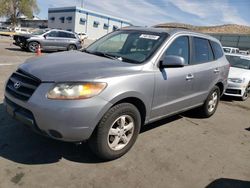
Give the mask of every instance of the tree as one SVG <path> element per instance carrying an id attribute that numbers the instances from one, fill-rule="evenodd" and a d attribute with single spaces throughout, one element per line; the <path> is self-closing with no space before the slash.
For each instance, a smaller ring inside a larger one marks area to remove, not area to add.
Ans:
<path id="1" fill-rule="evenodd" d="M 22 14 L 28 17 L 28 18 L 32 18 L 33 17 L 33 13 L 38 13 L 39 11 L 39 9 L 36 0 L 0 0 L 0 16 L 3 16 L 9 18 L 11 22 L 15 27 L 17 23 L 17 15 L 20 14 L 18 15 Z"/>

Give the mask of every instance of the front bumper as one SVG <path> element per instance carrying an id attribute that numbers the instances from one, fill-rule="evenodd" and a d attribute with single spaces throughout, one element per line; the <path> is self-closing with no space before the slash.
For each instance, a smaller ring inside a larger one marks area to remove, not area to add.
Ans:
<path id="1" fill-rule="evenodd" d="M 244 94 L 246 90 L 247 86 L 247 84 L 242 83 L 238 83 L 228 82 L 228 86 L 224 94 L 230 96 L 243 97 Z"/>
<path id="2" fill-rule="evenodd" d="M 36 90 L 28 101 L 24 101 L 17 99 L 8 93 L 5 93 L 5 104 L 7 111 L 11 116 L 25 124 L 33 130 L 41 134 L 46 135 L 55 139 L 64 141 L 77 142 L 89 139 L 96 126 L 104 114 L 112 105 L 112 104 L 108 102 L 97 96 L 89 99 L 81 100 L 51 100 L 47 99 L 46 95 L 49 90 L 53 85 L 53 83 L 42 83 Z"/>

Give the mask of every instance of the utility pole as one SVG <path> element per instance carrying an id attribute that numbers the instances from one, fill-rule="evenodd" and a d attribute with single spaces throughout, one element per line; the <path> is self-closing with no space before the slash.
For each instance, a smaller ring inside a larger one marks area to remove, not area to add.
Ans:
<path id="1" fill-rule="evenodd" d="M 84 1 L 83 3 L 84 0 L 81 0 L 81 7 L 82 9 L 84 5 Z"/>

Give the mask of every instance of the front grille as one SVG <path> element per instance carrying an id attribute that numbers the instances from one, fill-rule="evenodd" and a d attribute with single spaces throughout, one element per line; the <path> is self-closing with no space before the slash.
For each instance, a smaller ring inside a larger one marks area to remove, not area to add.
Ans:
<path id="1" fill-rule="evenodd" d="M 241 90 L 233 89 L 226 89 L 226 93 L 231 94 L 236 94 L 241 95 Z"/>
<path id="2" fill-rule="evenodd" d="M 38 86 L 40 85 L 41 81 L 33 76 L 19 69 L 20 70 L 18 70 L 12 74 L 7 83 L 6 87 L 6 91 L 11 95 L 14 97 L 24 101 L 27 101 L 32 95 Z"/>

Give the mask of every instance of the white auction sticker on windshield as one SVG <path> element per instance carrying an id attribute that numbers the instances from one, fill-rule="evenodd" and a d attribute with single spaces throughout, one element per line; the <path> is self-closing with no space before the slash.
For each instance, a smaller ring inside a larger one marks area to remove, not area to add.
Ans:
<path id="1" fill-rule="evenodd" d="M 155 35 L 141 34 L 139 38 L 141 38 L 153 40 L 158 40 L 160 36 Z"/>

